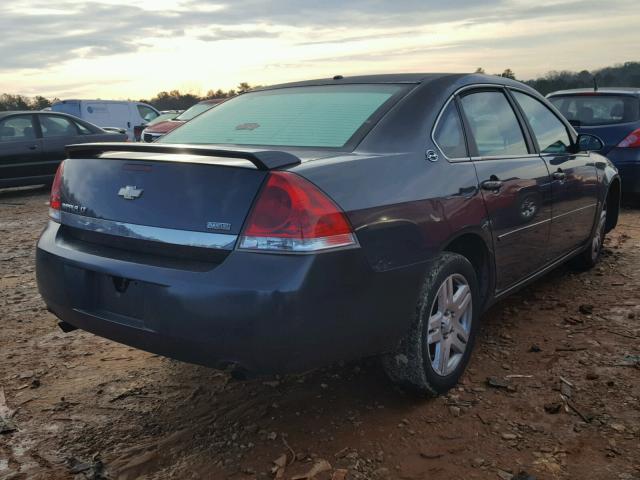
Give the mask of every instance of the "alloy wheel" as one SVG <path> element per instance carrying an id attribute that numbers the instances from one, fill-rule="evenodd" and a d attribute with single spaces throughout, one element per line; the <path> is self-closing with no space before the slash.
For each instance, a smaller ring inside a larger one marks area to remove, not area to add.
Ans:
<path id="1" fill-rule="evenodd" d="M 606 204 L 601 213 L 600 220 L 597 227 L 597 230 L 594 235 L 592 242 L 591 254 L 594 261 L 598 258 L 603 245 L 605 231 L 606 219 Z"/>
<path id="2" fill-rule="evenodd" d="M 432 369 L 440 376 L 447 376 L 454 372 L 461 361 L 467 347 L 471 330 L 473 301 L 470 287 L 464 276 L 456 273 L 447 277 L 442 283 L 432 304 L 428 321 L 428 330 L 425 342 Z"/>

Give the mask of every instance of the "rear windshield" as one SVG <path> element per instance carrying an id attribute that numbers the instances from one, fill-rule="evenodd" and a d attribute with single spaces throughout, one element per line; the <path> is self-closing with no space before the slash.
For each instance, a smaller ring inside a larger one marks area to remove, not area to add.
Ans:
<path id="1" fill-rule="evenodd" d="M 396 94 L 400 93 L 407 86 L 390 84 L 370 85 L 341 85 L 296 87 L 246 93 L 223 103 L 161 138 L 162 143 L 222 144 L 332 148 L 343 148 L 359 129 Z"/>
<path id="2" fill-rule="evenodd" d="M 580 126 L 608 125 L 621 123 L 634 122 L 640 120 L 640 100 L 634 96 L 598 94 L 587 94 L 585 95 L 576 95 L 554 96 L 549 99 L 573 125 Z"/>
<path id="3" fill-rule="evenodd" d="M 208 110 L 214 106 L 214 104 L 208 103 L 200 103 L 195 105 L 194 105 L 185 111 L 183 113 L 176 117 L 176 120 L 188 121 L 192 119 L 196 116 Z"/>

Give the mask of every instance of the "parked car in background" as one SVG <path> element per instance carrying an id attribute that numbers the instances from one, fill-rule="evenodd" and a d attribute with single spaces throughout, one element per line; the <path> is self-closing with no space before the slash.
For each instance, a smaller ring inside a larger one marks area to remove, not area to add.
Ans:
<path id="1" fill-rule="evenodd" d="M 550 93 L 547 97 L 580 133 L 588 133 L 596 136 L 602 140 L 605 146 L 598 152 L 608 157 L 618 169 L 622 179 L 622 189 L 624 193 L 640 195 L 640 88 L 601 88 L 597 90 L 591 89 L 578 89 L 559 91 Z"/>
<path id="2" fill-rule="evenodd" d="M 395 381 L 423 392 L 442 393 L 454 386 L 466 366 L 479 329 L 480 316 L 490 305 L 570 259 L 582 269 L 596 265 L 605 234 L 617 225 L 620 183 L 616 168 L 603 156 L 583 148 L 595 138 L 581 135 L 534 89 L 507 78 L 472 74 L 406 74 L 326 79 L 256 89 L 208 110 L 152 144 L 90 144 L 70 147 L 52 187 L 50 219 L 37 245 L 37 285 L 49 309 L 62 320 L 65 329 L 78 327 L 126 344 L 188 361 L 250 373 L 302 371 L 336 361 L 382 354 L 387 373 Z"/>
<path id="3" fill-rule="evenodd" d="M 66 156 L 65 145 L 91 142 L 121 142 L 126 140 L 126 134 L 108 132 L 90 123 L 66 114 L 40 111 L 10 111 L 0 113 L 0 187 L 20 186 L 46 183 L 52 181 L 58 165 Z"/>
<path id="4" fill-rule="evenodd" d="M 155 141 L 159 138 L 197 116 L 223 101 L 225 99 L 211 99 L 209 100 L 205 100 L 194 105 L 179 115 L 172 119 L 148 125 L 143 131 L 141 137 L 142 141 L 149 143 Z"/>
<path id="5" fill-rule="evenodd" d="M 172 110 L 170 111 L 161 111 L 159 116 L 147 123 L 139 125 L 134 128 L 134 141 L 141 141 L 142 133 L 144 129 L 155 124 L 173 119 L 182 113 L 182 111 L 176 110 Z"/>
<path id="6" fill-rule="evenodd" d="M 184 112 L 184 110 L 172 110 L 170 111 L 161 111 L 159 116 L 154 119 L 146 124 L 146 126 L 151 126 L 156 124 L 162 122 L 175 119 L 178 116 Z"/>
<path id="7" fill-rule="evenodd" d="M 161 114 L 152 106 L 139 102 L 123 101 L 101 100 L 63 100 L 54 103 L 52 106 L 52 111 L 66 113 L 82 119 L 101 127 L 114 127 L 126 129 L 128 139 L 133 141 L 135 137 L 135 127 L 143 125 L 153 120 Z"/>

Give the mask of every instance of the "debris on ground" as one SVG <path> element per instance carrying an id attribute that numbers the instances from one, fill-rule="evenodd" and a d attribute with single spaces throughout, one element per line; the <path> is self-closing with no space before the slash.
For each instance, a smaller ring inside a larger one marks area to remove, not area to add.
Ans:
<path id="1" fill-rule="evenodd" d="M 325 480 L 382 480 L 440 478 L 535 480 L 630 480 L 638 478 L 640 422 L 640 210 L 621 210 L 618 227 L 608 235 L 598 269 L 580 273 L 564 266 L 493 306 L 484 314 L 470 365 L 460 384 L 443 397 L 422 398 L 389 383 L 373 358 L 294 375 L 238 381 L 225 372 L 175 361 L 125 346 L 80 330 L 63 334 L 38 295 L 34 266 L 34 243 L 47 220 L 47 190 L 39 189 L 0 193 L 0 316 L 3 322 L 0 342 L 0 478 L 68 480 L 196 478 L 254 480 L 278 479 Z"/>

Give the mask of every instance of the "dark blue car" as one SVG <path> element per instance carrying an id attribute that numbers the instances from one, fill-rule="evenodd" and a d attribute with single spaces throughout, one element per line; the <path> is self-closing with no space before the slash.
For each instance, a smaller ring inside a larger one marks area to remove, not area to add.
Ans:
<path id="1" fill-rule="evenodd" d="M 618 169 L 622 180 L 622 192 L 636 195 L 640 193 L 640 88 L 601 88 L 597 90 L 589 89 L 577 89 L 553 92 L 546 97 L 556 106 L 576 129 L 580 133 L 585 133 L 595 135 L 603 141 L 604 147 L 598 152 L 608 157 Z"/>
<path id="2" fill-rule="evenodd" d="M 455 385 L 469 359 L 483 312 L 492 304 L 568 260 L 585 269 L 597 263 L 605 233 L 615 227 L 619 212 L 620 179 L 607 158 L 584 147 L 598 141 L 588 136 L 579 137 L 564 117 L 537 92 L 518 82 L 495 76 L 452 74 L 413 74 L 324 79 L 263 88 L 230 99 L 150 144 L 97 144 L 72 146 L 54 181 L 50 203 L 50 219 L 37 244 L 37 285 L 49 309 L 61 319 L 65 329 L 78 327 L 136 347 L 187 361 L 253 373 L 302 371 L 336 361 L 381 354 L 391 379 L 424 392 L 443 392 Z"/>

